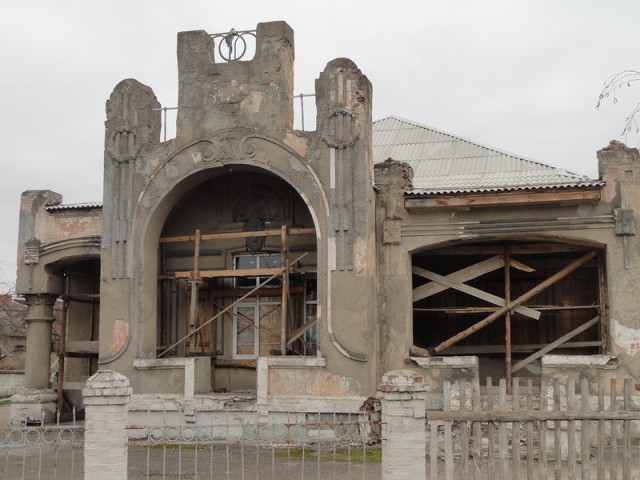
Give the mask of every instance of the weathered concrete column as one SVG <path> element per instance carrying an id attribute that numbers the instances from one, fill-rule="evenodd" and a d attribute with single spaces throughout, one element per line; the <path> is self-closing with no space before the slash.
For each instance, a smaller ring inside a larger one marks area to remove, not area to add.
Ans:
<path id="1" fill-rule="evenodd" d="M 24 390 L 12 396 L 10 417 L 13 425 L 44 422 L 49 423 L 55 419 L 57 397 L 55 392 L 49 388 L 50 365 L 52 337 L 53 307 L 57 296 L 48 294 L 33 294 L 25 296 L 28 308 L 25 320 L 27 328 L 25 376 Z"/>
<path id="2" fill-rule="evenodd" d="M 83 394 L 86 415 L 85 428 L 84 463 L 84 478 L 94 480 L 127 480 L 128 450 L 127 426 L 128 406 L 132 390 L 129 386 L 129 379 L 116 372 L 108 370 L 100 370 L 88 379 Z"/>
<path id="3" fill-rule="evenodd" d="M 382 408 L 382 480 L 396 480 L 426 478 L 426 427 L 425 422 L 426 410 L 427 388 L 424 383 L 424 376 L 409 370 L 394 370 L 384 375 L 378 387 L 378 395 L 380 399 Z"/>
<path id="4" fill-rule="evenodd" d="M 52 337 L 52 325 L 55 319 L 53 315 L 53 306 L 57 298 L 57 295 L 41 294 L 25 296 L 28 307 L 28 311 L 25 320 L 27 327 L 26 350 L 25 381 L 25 389 L 45 389 L 49 387 L 50 364 Z"/>

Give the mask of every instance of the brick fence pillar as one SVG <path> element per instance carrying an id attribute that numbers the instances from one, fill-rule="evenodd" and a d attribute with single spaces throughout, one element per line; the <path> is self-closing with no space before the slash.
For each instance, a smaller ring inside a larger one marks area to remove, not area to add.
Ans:
<path id="1" fill-rule="evenodd" d="M 426 403 L 428 387 L 424 383 L 424 376 L 409 370 L 396 370 L 385 374 L 378 388 L 378 395 L 381 401 L 382 413 L 382 480 L 422 479 L 426 478 Z"/>
<path id="2" fill-rule="evenodd" d="M 116 372 L 107 370 L 100 370 L 87 380 L 86 388 L 82 390 L 86 416 L 85 427 L 84 466 L 84 480 L 127 480 L 128 448 L 127 425 L 128 405 L 131 393 L 128 378 Z"/>

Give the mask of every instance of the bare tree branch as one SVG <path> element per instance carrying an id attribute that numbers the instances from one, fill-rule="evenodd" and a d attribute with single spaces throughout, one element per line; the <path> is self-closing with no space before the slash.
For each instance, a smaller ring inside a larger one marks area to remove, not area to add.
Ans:
<path id="1" fill-rule="evenodd" d="M 618 97 L 617 92 L 622 89 L 631 87 L 636 82 L 640 81 L 640 72 L 633 70 L 625 70 L 609 77 L 604 83 L 602 91 L 600 92 L 596 106 L 596 110 L 600 108 L 603 102 L 611 97 L 614 104 L 618 102 Z M 630 115 L 626 117 L 626 121 L 621 135 L 623 136 L 631 132 L 640 133 L 640 127 L 638 121 L 638 116 L 640 113 L 640 102 L 638 102 L 633 109 Z"/>

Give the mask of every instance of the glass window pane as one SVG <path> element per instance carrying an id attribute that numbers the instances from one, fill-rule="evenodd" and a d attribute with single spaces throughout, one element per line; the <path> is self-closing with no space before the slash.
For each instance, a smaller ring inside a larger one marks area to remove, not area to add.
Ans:
<path id="1" fill-rule="evenodd" d="M 252 255 L 242 255 L 236 257 L 236 269 L 254 269 L 258 268 L 257 265 L 257 260 L 256 256 Z"/>
<path id="2" fill-rule="evenodd" d="M 281 267 L 282 263 L 281 254 L 270 254 L 268 255 L 264 255 L 260 256 L 260 268 L 277 268 Z"/>

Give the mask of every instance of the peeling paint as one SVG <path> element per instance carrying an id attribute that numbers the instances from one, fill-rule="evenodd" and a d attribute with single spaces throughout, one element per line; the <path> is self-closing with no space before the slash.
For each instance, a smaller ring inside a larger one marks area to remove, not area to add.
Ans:
<path id="1" fill-rule="evenodd" d="M 276 371 L 269 369 L 269 376 L 268 391 L 270 396 L 277 396 L 285 391 L 287 395 L 339 396 L 343 396 L 352 395 L 355 390 L 351 384 L 349 378 L 321 370 L 307 370 L 297 369 L 285 370 L 279 369 Z"/>
<path id="2" fill-rule="evenodd" d="M 630 356 L 634 356 L 640 353 L 640 331 L 635 328 L 630 328 L 614 320 L 612 335 L 614 343 L 618 348 L 619 352 Z"/>
<path id="3" fill-rule="evenodd" d="M 123 319 L 117 319 L 114 323 L 112 334 L 111 343 L 111 354 L 114 355 L 118 353 L 123 347 L 127 339 L 129 333 L 129 329 L 128 322 Z"/>
<path id="4" fill-rule="evenodd" d="M 306 157 L 308 145 L 308 139 L 304 137 L 299 136 L 290 132 L 287 132 L 284 143 L 292 149 L 302 157 Z"/>
<path id="5" fill-rule="evenodd" d="M 264 96 L 263 92 L 257 91 L 251 91 L 247 97 L 241 101 L 240 106 L 242 111 L 246 111 L 250 113 L 259 113 L 262 102 L 264 100 Z"/>
<path id="6" fill-rule="evenodd" d="M 359 238 L 355 240 L 354 249 L 354 264 L 358 275 L 368 275 L 371 271 L 369 263 L 374 260 L 368 254 L 368 248 L 367 243 L 363 238 Z"/>

